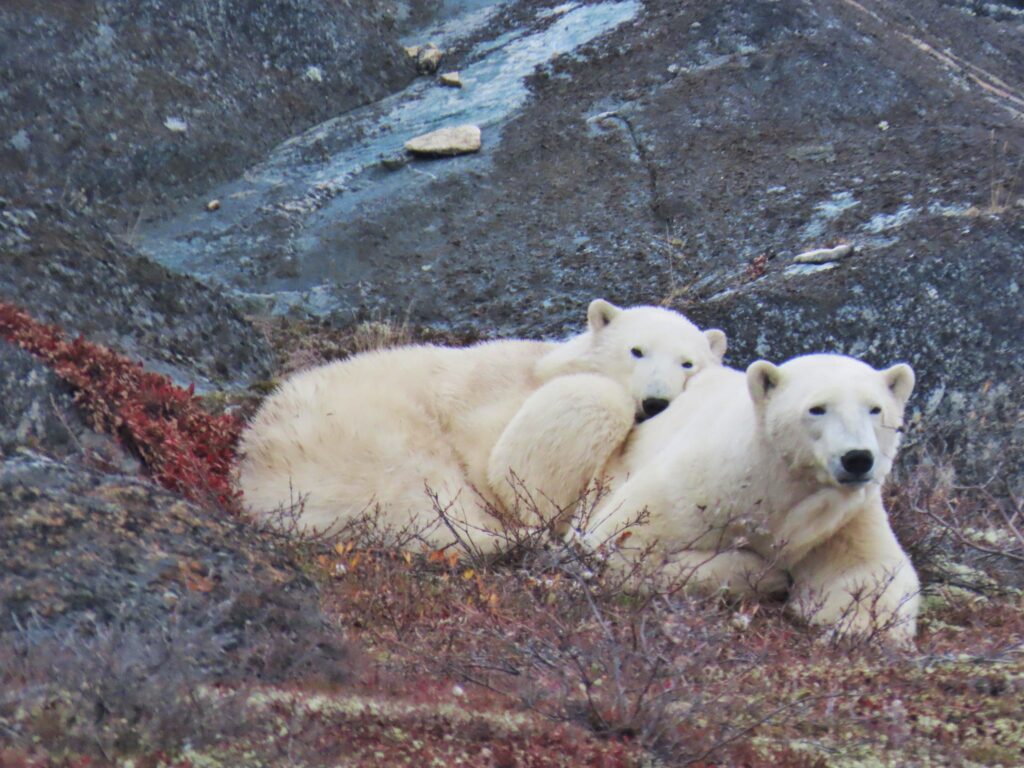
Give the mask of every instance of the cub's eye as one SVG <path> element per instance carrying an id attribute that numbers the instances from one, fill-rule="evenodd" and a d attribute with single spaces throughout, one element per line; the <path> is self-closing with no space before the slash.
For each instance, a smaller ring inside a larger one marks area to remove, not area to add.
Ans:
<path id="1" fill-rule="evenodd" d="M 643 358 L 644 354 L 642 350 L 638 347 L 631 348 L 631 353 L 634 358 Z"/>
<path id="2" fill-rule="evenodd" d="M 693 368 L 694 366 L 693 362 L 689 361 L 685 361 L 681 363 L 682 368 L 688 370 Z"/>
<path id="3" fill-rule="evenodd" d="M 881 407 L 877 406 L 875 406 L 870 409 L 870 414 L 873 415 L 879 415 L 882 411 Z"/>
<path id="4" fill-rule="evenodd" d="M 824 415 L 826 412 L 826 406 L 814 406 L 809 409 L 809 414 L 816 416 Z"/>

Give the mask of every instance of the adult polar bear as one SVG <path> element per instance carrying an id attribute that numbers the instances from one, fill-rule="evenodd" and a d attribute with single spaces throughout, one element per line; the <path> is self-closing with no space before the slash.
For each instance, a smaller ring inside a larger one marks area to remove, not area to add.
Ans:
<path id="1" fill-rule="evenodd" d="M 689 577 L 693 582 L 743 593 L 754 586 L 773 591 L 783 570 L 791 575 L 790 605 L 803 619 L 833 627 L 841 634 L 868 634 L 879 631 L 899 643 L 914 637 L 919 585 L 916 573 L 891 530 L 880 492 L 897 450 L 904 408 L 914 386 L 914 371 L 904 363 L 879 372 L 856 359 L 835 355 L 808 355 L 777 366 L 765 361 L 754 362 L 745 373 L 721 367 L 699 373 L 662 416 L 634 429 L 624 451 L 610 466 L 612 491 L 592 516 L 598 523 L 587 535 L 593 542 L 607 541 L 630 518 L 646 507 L 650 520 L 622 541 L 614 557 L 632 560 L 651 543 L 665 556 L 667 576 Z"/>
<path id="2" fill-rule="evenodd" d="M 696 371 L 720 365 L 727 342 L 719 330 L 701 331 L 680 314 L 656 307 L 619 308 L 597 299 L 588 308 L 588 330 L 565 342 L 499 341 L 462 349 L 428 346 L 404 347 L 370 353 L 296 374 L 266 401 L 242 436 L 238 481 L 249 509 L 264 518 L 301 501 L 299 524 L 321 530 L 351 519 L 378 504 L 386 522 L 401 528 L 412 522 L 427 542 L 440 548 L 455 538 L 432 509 L 425 490 L 430 489 L 471 540 L 484 552 L 498 543 L 487 532 L 500 526 L 481 501 L 528 524 L 537 523 L 517 502 L 519 492 L 529 492 L 548 521 L 570 506 L 618 450 L 637 420 L 662 411 Z M 516 489 L 511 475 L 525 480 Z"/>

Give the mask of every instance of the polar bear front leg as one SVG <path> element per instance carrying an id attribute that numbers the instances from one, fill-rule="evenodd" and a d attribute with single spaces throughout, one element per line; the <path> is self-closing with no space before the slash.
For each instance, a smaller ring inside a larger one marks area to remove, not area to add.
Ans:
<path id="1" fill-rule="evenodd" d="M 753 552 L 745 550 L 706 551 L 698 550 L 687 550 L 667 555 L 664 564 L 657 568 L 653 574 L 657 581 L 667 585 L 680 585 L 691 591 L 708 592 L 723 592 L 734 597 L 757 596 L 783 596 L 789 587 L 790 579 L 787 572 Z"/>
<path id="2" fill-rule="evenodd" d="M 835 634 L 868 637 L 880 634 L 895 644 L 906 645 L 912 643 L 916 630 L 920 586 L 916 572 L 892 532 L 879 494 L 875 493 L 865 501 L 865 506 L 836 534 L 812 550 L 801 560 L 792 566 L 794 585 L 790 606 L 800 617 L 811 623 L 832 627 Z"/>
<path id="3" fill-rule="evenodd" d="M 557 377 L 540 388 L 529 397 L 500 436 L 489 457 L 487 478 L 491 489 L 506 511 L 528 525 L 550 523 L 560 534 L 569 526 L 575 505 L 588 485 L 600 476 L 612 456 L 618 451 L 635 423 L 634 399 L 618 384 L 608 378 L 594 374 L 574 374 Z"/>

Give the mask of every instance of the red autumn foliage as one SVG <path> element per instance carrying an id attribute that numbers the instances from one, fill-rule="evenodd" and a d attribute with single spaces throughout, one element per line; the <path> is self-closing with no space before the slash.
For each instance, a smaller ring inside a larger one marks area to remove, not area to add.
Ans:
<path id="1" fill-rule="evenodd" d="M 0 337 L 37 356 L 74 390 L 74 399 L 92 428 L 113 436 L 142 459 L 154 479 L 162 485 L 195 501 L 214 501 L 231 510 L 237 505 L 238 492 L 231 488 L 230 470 L 241 425 L 233 415 L 213 416 L 202 408 L 192 385 L 187 389 L 174 385 L 167 376 L 145 371 L 142 366 L 103 346 L 78 338 L 69 341 L 56 326 L 40 323 L 16 306 L 0 302 Z"/>

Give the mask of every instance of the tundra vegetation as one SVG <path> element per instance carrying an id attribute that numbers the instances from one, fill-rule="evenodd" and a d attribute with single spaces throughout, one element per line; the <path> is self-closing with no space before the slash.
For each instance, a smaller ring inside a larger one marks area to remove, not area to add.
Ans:
<path id="1" fill-rule="evenodd" d="M 241 631 L 255 636 L 228 670 L 213 671 L 209 648 L 223 648 L 224 619 L 214 611 L 202 625 L 177 620 L 173 611 L 143 629 L 123 617 L 38 643 L 32 617 L 21 620 L 0 651 L 0 723 L 4 766 L 164 765 L 384 765 L 601 766 L 1017 765 L 1024 755 L 1019 707 L 1024 690 L 1024 607 L 1019 576 L 1024 556 L 1021 503 L 996 485 L 957 487 L 940 450 L 919 433 L 909 435 L 909 447 L 888 488 L 887 501 L 897 532 L 924 577 L 924 606 L 916 649 L 888 649 L 873 637 L 835 638 L 792 622 L 779 603 L 686 595 L 685 576 L 635 589 L 648 576 L 641 557 L 633 574 L 604 568 L 602 549 L 553 542 L 543 529 L 507 528 L 500 554 L 482 555 L 466 537 L 444 551 L 422 546 L 416 530 L 384 528 L 374 510 L 336 530 L 299 532 L 300 499 L 267 526 L 263 535 L 320 586 L 321 604 L 345 652 L 275 674 L 273 660 L 297 651 L 250 621 Z M 91 426 L 113 435 L 138 456 L 153 479 L 192 498 L 205 515 L 238 516 L 238 499 L 223 491 L 224 452 L 195 450 L 210 435 L 237 435 L 239 419 L 215 413 L 228 407 L 251 412 L 260 394 L 202 400 L 94 344 L 66 341 L 59 332 L 5 306 L 0 322 L 2 336 L 41 356 L 70 385 Z M 342 357 L 350 351 L 417 338 L 417 331 L 378 324 L 343 333 L 275 320 L 265 331 L 301 363 Z M 584 522 L 606 490 L 594 486 L 579 503 Z M 192 573 L 188 590 L 199 594 L 209 589 L 201 573 Z M 619 540 L 645 521 L 641 513 L 612 535 Z M 425 488 L 424 501 L 444 520 L 446 510 Z M 146 429 L 145 418 L 157 419 L 165 431 Z M 524 491 L 520 503 L 537 506 Z"/>

